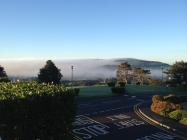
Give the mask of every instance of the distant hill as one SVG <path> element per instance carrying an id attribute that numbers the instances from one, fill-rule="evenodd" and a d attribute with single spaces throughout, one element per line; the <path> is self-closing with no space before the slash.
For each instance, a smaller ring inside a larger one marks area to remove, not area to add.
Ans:
<path id="1" fill-rule="evenodd" d="M 131 67 L 140 67 L 151 70 L 151 75 L 154 77 L 161 77 L 162 73 L 161 69 L 162 65 L 166 70 L 169 66 L 169 65 L 165 63 L 154 61 L 149 61 L 136 59 L 128 58 L 122 58 L 118 59 L 91 59 L 71 60 L 54 60 L 54 63 L 60 68 L 63 75 L 64 75 L 63 79 L 66 80 L 70 80 L 71 78 L 71 66 L 73 65 L 75 69 L 74 70 L 74 78 L 78 80 L 93 80 L 101 78 L 106 79 L 104 78 L 109 78 L 116 77 L 116 72 L 117 66 L 121 63 L 127 62 L 133 66 Z M 37 77 L 38 72 L 39 74 L 39 69 L 45 65 L 46 61 L 47 60 L 10 60 L 4 61 L 6 60 L 0 60 L 0 64 L 4 67 L 6 71 L 9 76 L 18 77 L 25 77 L 23 78 L 31 77 Z"/>
<path id="2" fill-rule="evenodd" d="M 102 66 L 107 69 L 115 70 L 120 63 L 124 63 L 126 62 L 130 64 L 132 68 L 133 67 L 140 67 L 146 69 L 161 69 L 161 67 L 166 68 L 167 68 L 171 65 L 168 64 L 156 61 L 152 61 L 142 60 L 130 58 L 126 58 L 122 59 L 116 59 L 112 60 L 116 63 L 112 65 L 111 64 Z"/>

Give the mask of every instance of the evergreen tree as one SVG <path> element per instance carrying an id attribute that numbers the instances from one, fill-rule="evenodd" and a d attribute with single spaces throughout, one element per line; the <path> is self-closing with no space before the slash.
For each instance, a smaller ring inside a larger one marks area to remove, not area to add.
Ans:
<path id="1" fill-rule="evenodd" d="M 0 82 L 9 82 L 11 80 L 9 80 L 7 75 L 3 67 L 1 65 L 0 67 Z"/>
<path id="2" fill-rule="evenodd" d="M 50 83 L 59 84 L 62 77 L 63 77 L 60 71 L 61 70 L 57 68 L 54 63 L 50 60 L 49 59 L 46 63 L 46 65 L 42 68 L 40 69 L 40 73 L 38 74 L 38 78 L 40 82 Z"/>
<path id="3" fill-rule="evenodd" d="M 172 78 L 171 79 L 171 82 L 176 85 L 182 85 L 186 87 L 187 87 L 187 62 L 181 61 L 182 62 L 177 62 L 169 68 L 166 72 L 167 75 L 168 73 L 168 77 Z"/>

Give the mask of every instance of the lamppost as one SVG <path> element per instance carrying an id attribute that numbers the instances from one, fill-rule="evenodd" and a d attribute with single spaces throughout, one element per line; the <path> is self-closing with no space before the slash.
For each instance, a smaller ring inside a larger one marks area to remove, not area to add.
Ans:
<path id="1" fill-rule="evenodd" d="M 164 67 L 162 66 L 161 65 L 162 73 L 162 86 L 163 84 L 163 78 L 164 80 L 163 73 Z"/>
<path id="2" fill-rule="evenodd" d="M 72 64 L 71 68 L 72 72 L 71 79 L 72 84 L 73 84 L 74 72 L 74 66 Z"/>

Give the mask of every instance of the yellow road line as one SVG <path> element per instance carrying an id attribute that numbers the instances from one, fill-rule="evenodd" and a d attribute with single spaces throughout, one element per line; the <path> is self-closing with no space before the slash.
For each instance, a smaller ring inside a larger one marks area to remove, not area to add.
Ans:
<path id="1" fill-rule="evenodd" d="M 134 106 L 134 112 L 142 119 L 151 125 L 155 127 L 164 131 L 173 135 L 173 134 L 178 137 L 184 140 L 187 140 L 187 138 L 178 134 L 174 133 L 174 130 L 173 132 L 169 131 L 167 131 L 171 128 L 168 128 L 168 130 L 165 129 L 161 126 L 159 125 L 154 121 L 152 121 L 148 118 L 147 118 L 139 112 L 138 107 L 141 103 L 142 105 L 142 102 L 139 103 Z M 165 126 L 166 129 L 168 126 Z"/>

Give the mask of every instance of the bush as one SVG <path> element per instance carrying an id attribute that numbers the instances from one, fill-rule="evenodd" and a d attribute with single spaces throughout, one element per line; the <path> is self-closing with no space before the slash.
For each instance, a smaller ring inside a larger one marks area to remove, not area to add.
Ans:
<path id="1" fill-rule="evenodd" d="M 178 121 L 183 119 L 187 117 L 187 111 L 185 110 L 176 110 L 170 113 L 169 114 L 169 118 L 174 119 Z"/>
<path id="2" fill-rule="evenodd" d="M 175 110 L 171 109 L 172 108 L 164 108 L 166 109 L 162 109 L 160 112 L 160 115 L 164 117 L 169 117 L 169 113 Z"/>
<path id="3" fill-rule="evenodd" d="M 112 93 L 117 94 L 125 94 L 126 92 L 126 91 L 124 87 L 113 87 L 111 88 L 112 92 Z"/>
<path id="4" fill-rule="evenodd" d="M 181 120 L 180 121 L 181 124 L 186 125 L 187 125 L 187 117 Z"/>
<path id="5" fill-rule="evenodd" d="M 156 102 L 163 101 L 163 96 L 159 95 L 154 95 L 152 98 L 152 102 L 155 103 Z"/>
<path id="6" fill-rule="evenodd" d="M 71 132 L 73 119 L 74 119 L 76 107 L 75 98 L 75 91 L 71 89 L 67 89 L 62 86 L 58 85 L 39 84 L 34 82 L 30 83 L 7 83 L 0 84 L 0 90 L 1 88 L 0 97 L 0 136 L 4 139 L 15 139 L 24 140 L 29 139 L 34 140 L 38 139 L 43 140 L 59 140 L 63 139 L 68 140 L 72 139 Z"/>
<path id="7" fill-rule="evenodd" d="M 80 88 L 74 88 L 75 95 L 78 96 L 80 92 Z"/>
<path id="8" fill-rule="evenodd" d="M 125 87 L 126 83 L 124 82 L 120 82 L 118 83 L 120 87 Z"/>
<path id="9" fill-rule="evenodd" d="M 181 103 L 187 102 L 187 96 L 180 96 L 179 99 Z"/>
<path id="10" fill-rule="evenodd" d="M 9 77 L 0 77 L 0 82 L 9 82 L 11 81 L 7 78 Z"/>
<path id="11" fill-rule="evenodd" d="M 164 114 L 168 112 L 164 112 L 162 111 L 174 110 L 178 109 L 182 109 L 182 106 L 180 104 L 176 104 L 168 101 L 165 101 L 163 96 L 158 95 L 154 95 L 152 98 L 152 102 L 151 109 L 152 111 L 158 114 L 162 114 L 163 116 L 167 114 Z"/>
<path id="12" fill-rule="evenodd" d="M 175 104 L 179 104 L 181 102 L 179 97 L 176 96 L 171 94 L 171 95 L 166 96 L 165 95 L 164 100 Z"/>
<path id="13" fill-rule="evenodd" d="M 110 87 L 115 87 L 116 83 L 117 82 L 109 82 L 106 84 Z"/>

